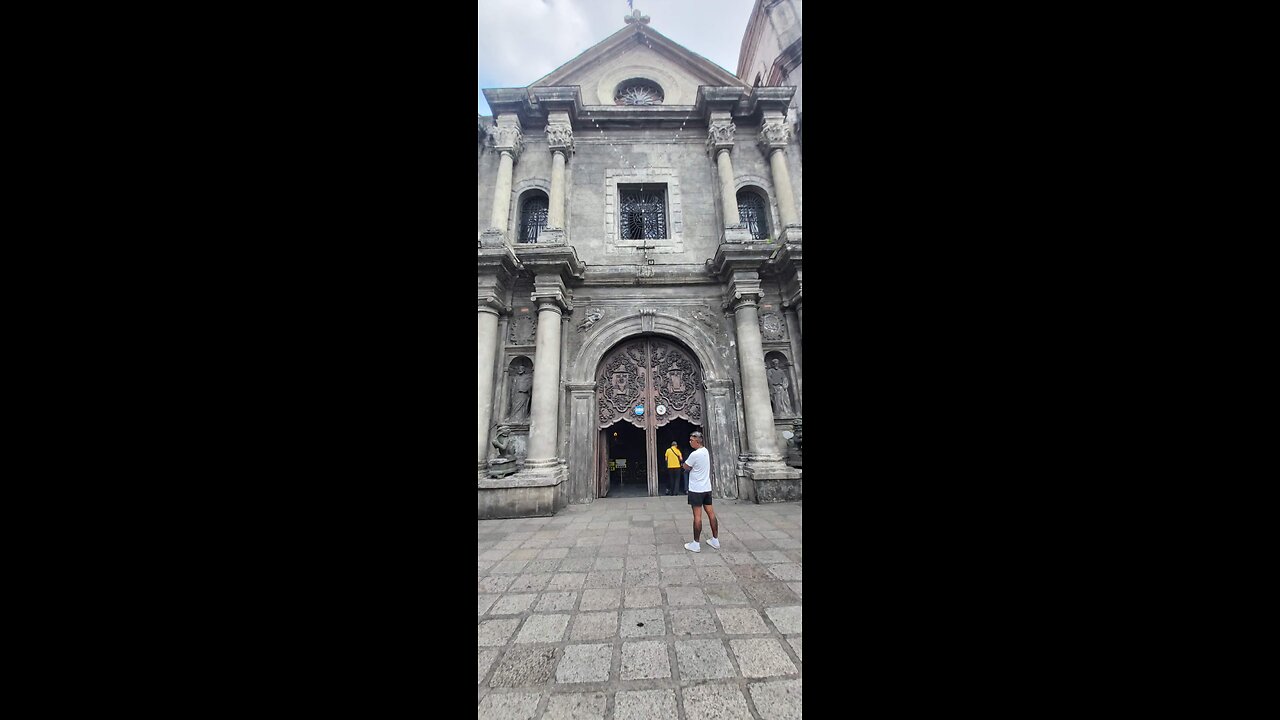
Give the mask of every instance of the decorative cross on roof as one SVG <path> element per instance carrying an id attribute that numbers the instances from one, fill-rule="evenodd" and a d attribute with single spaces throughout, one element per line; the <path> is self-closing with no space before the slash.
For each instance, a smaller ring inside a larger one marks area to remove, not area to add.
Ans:
<path id="1" fill-rule="evenodd" d="M 632 24 L 637 23 L 645 25 L 649 24 L 650 20 L 649 16 L 640 14 L 642 12 L 633 9 L 632 14 L 624 17 L 625 24 Z"/>

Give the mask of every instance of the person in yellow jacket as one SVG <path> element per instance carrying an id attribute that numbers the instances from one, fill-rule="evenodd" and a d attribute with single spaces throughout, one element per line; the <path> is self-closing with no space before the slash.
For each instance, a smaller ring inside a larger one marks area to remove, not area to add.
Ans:
<path id="1" fill-rule="evenodd" d="M 665 457 L 666 457 L 667 477 L 666 495 L 674 495 L 676 488 L 682 485 L 683 474 L 682 465 L 683 456 L 678 447 L 678 443 L 673 441 L 670 448 L 666 450 Z"/>

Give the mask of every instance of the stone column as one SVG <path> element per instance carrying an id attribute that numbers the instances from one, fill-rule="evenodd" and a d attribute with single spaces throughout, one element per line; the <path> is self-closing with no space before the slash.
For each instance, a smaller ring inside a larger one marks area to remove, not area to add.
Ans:
<path id="1" fill-rule="evenodd" d="M 513 167 L 521 152 L 523 141 L 519 120 L 515 115 L 507 114 L 498 116 L 497 125 L 489 131 L 495 151 L 500 152 L 500 161 L 498 175 L 496 182 L 490 224 L 490 228 L 505 233 L 507 229 L 511 199 Z"/>
<path id="2" fill-rule="evenodd" d="M 793 191 L 785 158 L 785 150 L 788 143 L 790 131 L 784 120 L 780 117 L 773 120 L 768 120 L 762 125 L 759 142 L 769 157 L 775 194 L 783 227 L 800 224 L 800 219 L 796 208 Z"/>
<path id="3" fill-rule="evenodd" d="M 554 467 L 557 463 L 557 452 L 562 314 L 568 307 L 562 282 L 558 276 L 539 275 L 535 279 L 535 289 L 532 297 L 538 308 L 538 325 L 536 335 L 534 378 L 531 401 L 531 419 L 525 468 L 534 470 Z"/>
<path id="4" fill-rule="evenodd" d="M 712 120 L 709 129 L 708 146 L 716 159 L 722 199 L 723 223 L 725 227 L 739 225 L 740 221 L 737 206 L 734 174 L 730 155 L 733 146 L 735 127 L 732 121 L 728 119 Z"/>
<path id="5" fill-rule="evenodd" d="M 500 315 L 506 309 L 496 297 L 492 295 L 478 299 L 478 413 L 478 468 L 485 467 L 489 450 L 488 438 L 493 406 L 493 377 L 495 358 L 498 341 L 498 323 Z"/>
<path id="6" fill-rule="evenodd" d="M 758 303 L 761 292 L 759 278 L 735 277 L 730 286 L 733 298 L 730 303 L 735 316 L 739 368 L 741 373 L 749 450 L 757 459 L 768 461 L 780 461 L 771 403 L 768 389 L 763 347 L 758 318 Z M 755 275 L 755 273 L 740 273 L 744 275 Z"/>
<path id="7" fill-rule="evenodd" d="M 573 152 L 573 139 L 572 128 L 568 121 L 567 113 L 550 113 L 546 132 L 552 156 L 551 186 L 549 195 L 548 228 L 561 229 L 565 228 L 566 196 L 565 167 L 568 155 Z"/>

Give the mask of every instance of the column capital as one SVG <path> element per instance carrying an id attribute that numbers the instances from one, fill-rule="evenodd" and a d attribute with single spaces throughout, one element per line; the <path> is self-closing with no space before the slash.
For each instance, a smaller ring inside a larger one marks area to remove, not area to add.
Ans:
<path id="1" fill-rule="evenodd" d="M 478 312 L 483 312 L 493 314 L 500 317 L 512 313 L 512 307 L 504 303 L 492 292 L 487 293 L 482 291 L 477 298 L 477 306 Z"/>
<path id="2" fill-rule="evenodd" d="M 724 303 L 725 308 L 735 312 L 743 308 L 757 306 L 763 293 L 758 274 L 753 272 L 735 272 L 728 281 L 728 291 L 729 299 Z"/>
<path id="3" fill-rule="evenodd" d="M 758 138 L 758 142 L 764 152 L 768 155 L 777 150 L 784 150 L 788 145 L 790 138 L 790 129 L 784 120 L 770 120 L 763 123 Z"/>
<path id="4" fill-rule="evenodd" d="M 733 151 L 736 127 L 731 119 L 716 119 L 709 122 L 707 144 L 708 150 L 713 158 L 718 156 L 720 151 Z"/>
<path id="5" fill-rule="evenodd" d="M 572 126 L 567 123 L 556 123 L 546 125 L 546 131 L 548 146 L 552 153 L 561 152 L 567 157 L 575 150 Z"/>
<path id="6" fill-rule="evenodd" d="M 566 288 L 562 279 L 558 274 L 550 273 L 535 275 L 534 290 L 530 297 L 536 304 L 539 312 L 545 309 L 553 310 L 558 314 L 572 311 L 573 306 L 569 291 Z"/>
<path id="7" fill-rule="evenodd" d="M 594 394 L 596 390 L 596 383 L 594 381 L 582 383 L 568 382 L 564 383 L 565 388 L 575 395 L 579 396 L 589 394 Z"/>
<path id="8" fill-rule="evenodd" d="M 504 115 L 499 118 L 499 123 L 488 130 L 490 146 L 494 148 L 495 152 L 508 153 L 514 161 L 518 160 L 523 148 L 523 136 L 518 118 L 510 115 Z"/>

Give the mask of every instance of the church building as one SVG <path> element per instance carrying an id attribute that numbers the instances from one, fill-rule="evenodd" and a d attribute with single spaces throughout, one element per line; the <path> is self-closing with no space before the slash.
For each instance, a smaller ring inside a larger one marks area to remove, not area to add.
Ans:
<path id="1" fill-rule="evenodd" d="M 779 64 L 753 57 L 739 70 L 751 76 L 740 78 L 664 36 L 637 10 L 618 31 L 527 87 L 483 89 L 494 116 L 478 119 L 478 426 L 477 449 L 479 518 L 548 516 L 571 504 L 666 494 L 665 451 L 673 445 L 687 458 L 690 433 L 700 431 L 711 457 L 713 496 L 768 503 L 802 498 L 802 168 L 795 123 L 795 85 L 770 85 L 798 66 L 798 47 Z M 762 8 L 778 2 L 757 2 L 749 32 L 760 38 Z"/>

